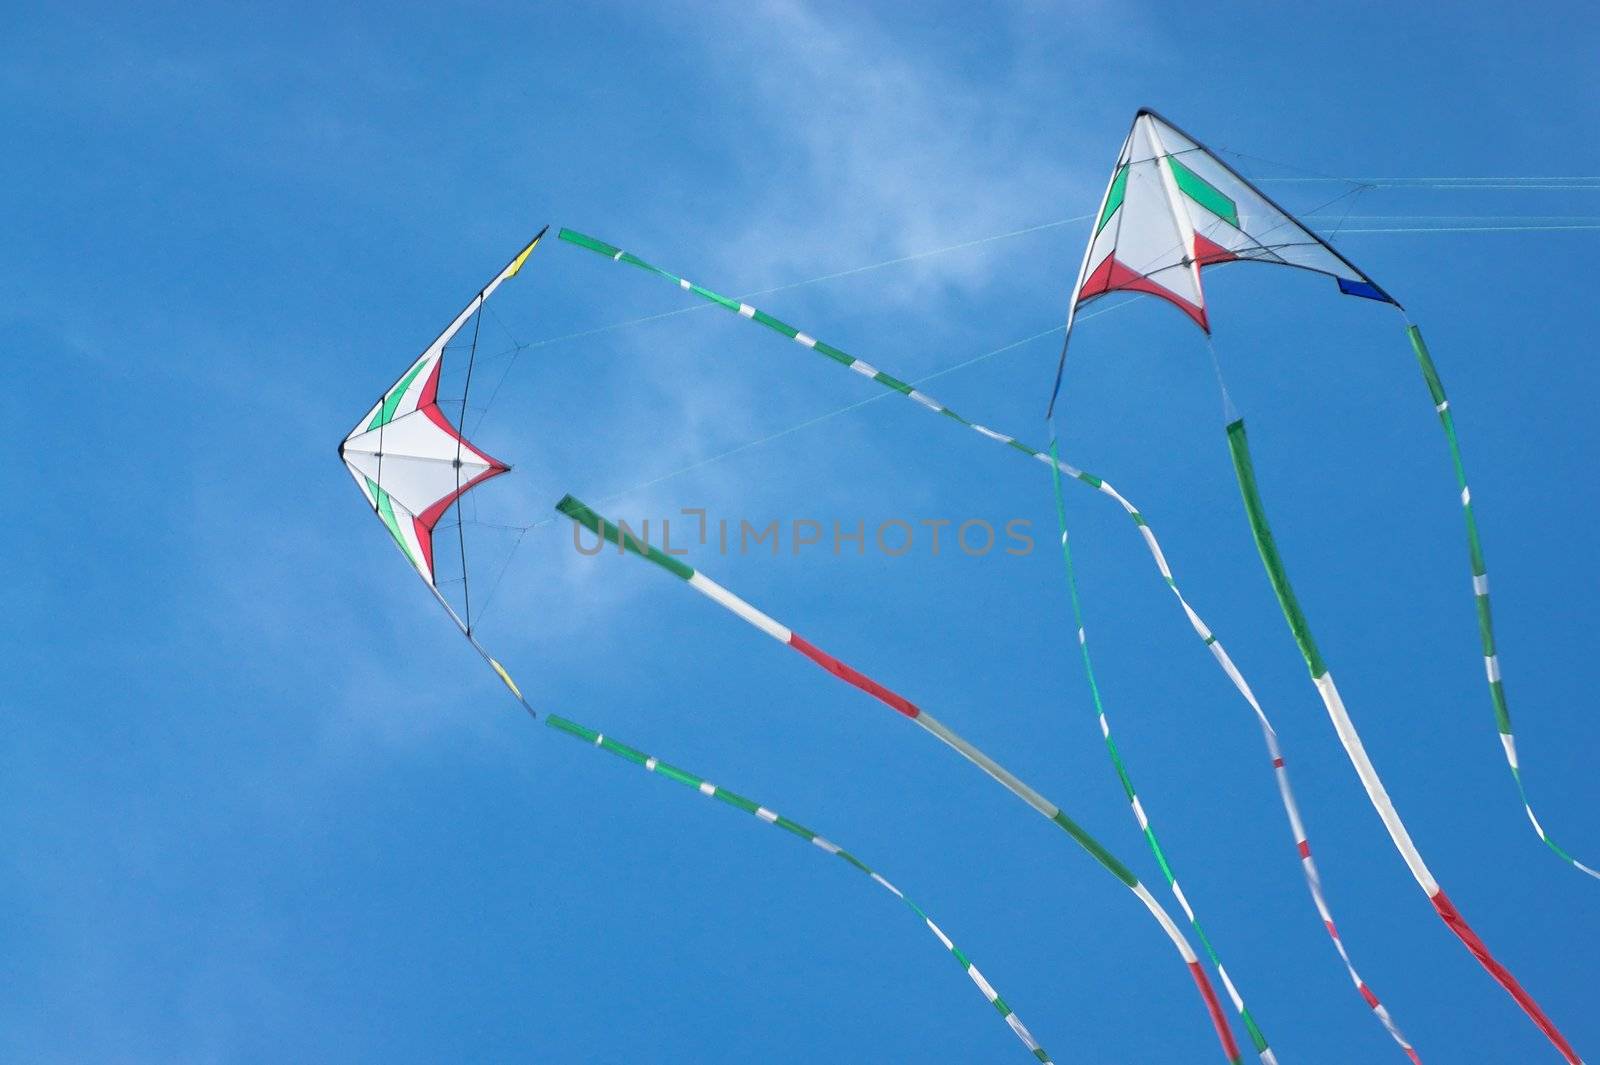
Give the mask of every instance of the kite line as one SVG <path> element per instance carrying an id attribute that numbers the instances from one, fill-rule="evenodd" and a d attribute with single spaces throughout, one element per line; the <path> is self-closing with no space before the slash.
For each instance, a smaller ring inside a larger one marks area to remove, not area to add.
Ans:
<path id="1" fill-rule="evenodd" d="M 1229 1061 L 1237 1063 L 1240 1055 L 1213 989 L 1191 946 L 1165 909 L 1129 869 L 1061 809 L 916 704 L 807 641 L 796 632 L 680 560 L 626 532 L 569 494 L 557 503 L 556 509 L 606 542 L 655 564 L 734 615 L 772 638 L 802 654 L 820 668 L 877 699 L 945 743 L 1070 836 L 1102 866 L 1131 891 L 1158 922 L 1179 953 L 1194 980 Z M 1259 1055 L 1266 1065 L 1276 1062 L 1224 970 L 1220 975 L 1253 1037 L 1260 1040 Z"/>
<path id="2" fill-rule="evenodd" d="M 1441 233 L 1550 232 L 1577 232 L 1600 231 L 1600 216 L 1461 215 L 1453 216 L 1399 214 L 1348 216 L 1342 230 L 1346 233 L 1375 235 Z M 1081 215 L 1026 226 L 894 257 L 745 293 L 740 299 L 750 299 L 856 275 L 1065 226 L 1086 220 L 1093 216 Z M 551 345 L 680 316 L 704 309 L 706 305 L 696 304 L 513 345 L 516 352 Z M 1271 180 L 1338 181 L 1382 187 L 1392 187 L 1387 179 L 1282 178 Z M 1455 188 L 1450 185 L 1419 185 L 1423 188 Z M 1509 185 L 1505 188 L 1539 188 L 1544 186 Z M 1463 188 L 1503 187 L 1468 185 Z M 1373 223 L 1411 223 L 1404 226 Z M 1575 187 L 1600 189 L 1600 185 Z M 1448 222 L 1453 225 L 1428 224 Z"/>
<path id="3" fill-rule="evenodd" d="M 564 228 L 558 232 L 558 238 L 664 278 L 707 301 L 719 305 L 810 348 L 937 413 L 1015 451 L 1048 464 L 1060 474 L 1083 483 L 1115 501 L 1134 523 L 1167 588 L 1172 592 L 1189 623 L 1226 676 L 1254 712 L 1263 731 L 1284 811 L 1293 833 L 1301 869 L 1317 912 L 1359 994 L 1407 1055 L 1416 1055 L 1386 1008 L 1355 969 L 1332 916 L 1294 795 L 1276 732 L 1245 679 L 1216 636 L 1182 594 L 1153 529 L 1140 510 L 1106 480 L 1009 436 L 966 418 L 900 380 L 741 301 L 732 300 L 672 274 L 610 244 Z M 1164 856 L 1157 854 L 1158 863 L 1168 870 Z M 1142 809 L 1134 815 L 1143 820 Z"/>

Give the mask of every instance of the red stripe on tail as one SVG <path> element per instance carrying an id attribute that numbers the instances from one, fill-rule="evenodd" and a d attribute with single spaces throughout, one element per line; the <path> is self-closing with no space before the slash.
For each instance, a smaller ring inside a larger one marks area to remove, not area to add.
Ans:
<path id="1" fill-rule="evenodd" d="M 1240 1065 L 1241 1059 L 1240 1053 L 1219 1002 L 1205 972 L 1197 962 L 1190 962 L 1188 967 L 1197 985 L 1229 1061 L 1235 1065 Z"/>
<path id="2" fill-rule="evenodd" d="M 1564 1037 L 1507 969 L 1492 956 L 1484 943 L 1465 921 L 1441 889 L 1429 899 L 1445 923 L 1496 981 L 1505 989 L 1571 1065 L 1582 1065 L 1582 1061 Z"/>
<path id="3" fill-rule="evenodd" d="M 913 703 L 804 640 L 798 633 L 791 632 L 789 645 L 815 662 L 824 669 L 877 699 L 909 718 L 916 719 L 922 711 Z"/>

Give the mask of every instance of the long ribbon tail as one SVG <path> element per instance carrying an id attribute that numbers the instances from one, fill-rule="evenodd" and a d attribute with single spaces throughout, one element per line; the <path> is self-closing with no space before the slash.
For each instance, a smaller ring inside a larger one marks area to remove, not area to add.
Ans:
<path id="1" fill-rule="evenodd" d="M 899 898 L 926 926 L 957 961 L 989 1003 L 998 1011 L 1019 1040 L 1039 1062 L 1051 1065 L 1051 1059 L 1026 1026 L 962 950 L 958 948 L 926 912 L 888 880 L 842 848 L 808 828 L 742 796 L 711 783 L 573 721 L 554 715 L 545 715 L 544 723 L 662 776 L 688 786 L 776 826 L 840 858 Z M 436 590 L 435 596 L 475 650 L 493 670 L 519 705 L 535 720 L 540 719 L 508 672 L 468 630 L 463 620 Z"/>
<path id="2" fill-rule="evenodd" d="M 718 605 L 774 639 L 794 649 L 821 668 L 870 695 L 934 735 L 1066 833 L 1137 897 L 1160 925 L 1182 958 L 1194 981 L 1229 1062 L 1238 1064 L 1240 1054 L 1214 991 L 1191 946 L 1169 914 L 1128 867 L 1058 807 L 989 756 L 914 703 L 804 639 L 800 635 L 677 558 L 629 534 L 570 495 L 558 502 L 556 509 L 601 539 L 657 565 Z"/>
<path id="3" fill-rule="evenodd" d="M 669 779 L 781 829 L 831 855 L 838 857 L 900 900 L 942 944 L 1035 1059 L 1049 1065 L 1051 1058 L 1010 1006 L 963 951 L 959 948 L 929 914 L 891 882 L 848 851 L 805 826 L 743 796 L 719 786 L 578 723 L 555 715 L 546 715 L 545 723 L 561 732 L 590 744 L 659 776 Z"/>
<path id="4" fill-rule="evenodd" d="M 1274 775 L 1284 813 L 1292 833 L 1303 877 L 1317 913 L 1354 987 L 1394 1041 L 1412 1061 L 1420 1065 L 1420 1058 L 1387 1008 L 1355 968 L 1331 910 L 1288 773 L 1286 759 L 1276 731 L 1249 684 L 1216 635 L 1186 599 L 1176 581 L 1156 535 L 1140 510 L 1106 481 L 1089 473 L 1079 477 L 1118 503 L 1136 526 L 1162 577 L 1191 626 L 1227 678 L 1256 715 Z M 1066 463 L 1059 464 L 1063 472 L 1072 470 Z"/>
<path id="5" fill-rule="evenodd" d="M 1445 924 L 1540 1029 L 1568 1062 L 1578 1065 L 1582 1060 L 1538 1005 L 1467 924 L 1432 875 L 1411 838 L 1364 747 L 1310 631 L 1308 621 L 1297 600 L 1269 526 L 1257 485 L 1242 418 L 1229 423 L 1226 430 L 1230 453 L 1254 540 L 1278 601 L 1344 749 L 1394 845 Z"/>
<path id="6" fill-rule="evenodd" d="M 719 294 L 649 263 L 630 253 L 592 237 L 567 229 L 561 229 L 558 235 L 560 240 L 585 248 L 618 262 L 637 267 L 673 283 L 683 290 L 753 321 L 879 384 L 998 443 L 1008 446 L 1038 461 L 1049 464 L 1052 460 L 1048 454 L 1013 437 L 969 420 L 903 381 L 748 304 Z M 1062 470 L 1069 476 L 1078 476 L 1081 472 L 1067 467 Z"/>
<path id="7" fill-rule="evenodd" d="M 1449 402 L 1442 382 L 1418 327 L 1408 322 L 1407 333 L 1445 434 L 1458 486 L 1465 523 L 1473 592 L 1487 681 L 1496 724 L 1506 760 L 1528 819 L 1539 838 L 1549 850 L 1574 867 L 1592 877 L 1600 879 L 1600 873 L 1575 858 L 1549 835 L 1535 815 L 1524 785 L 1503 683 L 1493 626 L 1488 577 L 1460 447 Z"/>
<path id="8" fill-rule="evenodd" d="M 1092 662 L 1066 521 L 1059 469 L 1053 464 L 1052 475 L 1060 544 L 1082 666 L 1087 680 L 1097 721 L 1111 762 L 1139 828 L 1170 890 L 1182 909 L 1224 987 L 1227 991 L 1261 1061 L 1270 1065 L 1276 1061 L 1264 1034 L 1253 1017 L 1196 915 L 1192 905 L 1180 886 L 1170 861 L 1159 840 L 1155 827 L 1137 794 L 1128 768 L 1113 737 Z M 1057 457 L 1057 446 L 1052 442 L 1051 455 Z"/>
<path id="9" fill-rule="evenodd" d="M 1163 579 L 1189 621 L 1227 677 L 1256 714 L 1263 731 L 1276 780 L 1300 858 L 1301 867 L 1315 906 L 1355 987 L 1400 1047 L 1415 1060 L 1415 1053 L 1388 1012 L 1354 968 L 1328 906 L 1317 867 L 1313 862 L 1276 733 L 1245 679 L 1208 626 L 1181 593 L 1154 532 L 1137 507 L 1103 479 L 1003 433 L 966 418 L 909 385 L 851 355 L 742 302 L 724 296 L 672 274 L 614 246 L 574 231 L 561 229 L 559 239 L 657 275 L 700 298 L 733 311 L 842 365 L 946 418 L 1008 448 L 1036 460 L 1116 501 L 1135 524 Z"/>

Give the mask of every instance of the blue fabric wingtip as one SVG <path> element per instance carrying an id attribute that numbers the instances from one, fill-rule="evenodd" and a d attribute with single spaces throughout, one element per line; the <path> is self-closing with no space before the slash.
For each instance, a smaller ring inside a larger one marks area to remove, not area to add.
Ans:
<path id="1" fill-rule="evenodd" d="M 1392 297 L 1375 285 L 1367 281 L 1347 279 L 1342 277 L 1336 278 L 1340 291 L 1345 294 L 1392 303 L 1396 302 Z"/>

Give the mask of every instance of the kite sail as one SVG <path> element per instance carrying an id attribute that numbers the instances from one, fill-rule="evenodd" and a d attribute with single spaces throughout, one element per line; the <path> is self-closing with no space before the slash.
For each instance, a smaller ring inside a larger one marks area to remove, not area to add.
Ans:
<path id="1" fill-rule="evenodd" d="M 438 388 L 447 345 L 504 281 L 516 276 L 545 233 L 542 229 L 474 298 L 354 427 L 339 446 L 339 455 L 389 535 L 477 653 L 490 666 L 521 707 L 536 721 L 539 717 L 505 667 L 486 650 L 473 631 L 469 601 L 459 614 L 440 590 L 435 567 L 435 532 L 441 517 L 471 489 L 510 469 L 466 440 L 439 407 Z M 803 825 L 753 801 L 569 719 L 546 714 L 544 724 L 776 826 L 842 860 L 899 899 L 940 942 L 1036 1061 L 1050 1065 L 1051 1058 L 1012 1008 L 930 915 L 887 879 L 846 850 Z M 465 571 L 465 541 L 460 544 Z"/>
<path id="2" fill-rule="evenodd" d="M 430 586 L 436 586 L 433 538 L 440 517 L 468 490 L 511 469 L 467 442 L 439 409 L 437 395 L 445 345 L 459 327 L 460 318 L 407 371 L 340 444 L 340 457 L 403 553 Z"/>
<path id="3" fill-rule="evenodd" d="M 547 230 L 546 226 L 481 290 L 355 426 L 339 445 L 339 454 L 353 478 L 403 554 L 431 588 L 437 589 L 434 554 L 434 531 L 441 517 L 469 490 L 511 469 L 465 440 L 439 407 L 438 393 L 446 347 L 468 321 L 479 322 L 478 314 L 487 300 L 503 282 L 517 275 Z M 476 356 L 476 334 L 471 357 Z"/>
<path id="4" fill-rule="evenodd" d="M 1059 393 L 1073 317 L 1081 306 L 1111 291 L 1145 292 L 1174 304 L 1209 335 L 1210 325 L 1201 280 L 1201 267 L 1234 261 L 1256 261 L 1297 267 L 1333 276 L 1341 292 L 1401 306 L 1365 274 L 1195 140 L 1152 111 L 1139 111 L 1113 170 L 1075 285 L 1062 353 L 1046 417 L 1052 416 Z M 1580 1060 L 1560 1032 L 1466 923 L 1432 875 L 1399 816 L 1355 729 L 1295 596 L 1268 524 L 1253 468 L 1243 419 L 1236 415 L 1223 384 L 1229 450 L 1252 533 L 1272 587 L 1344 749 L 1398 852 L 1446 924 L 1570 1062 Z M 1476 581 L 1483 567 L 1470 508 L 1466 515 L 1487 669 L 1509 761 L 1517 770 L 1488 620 L 1487 584 Z M 1448 410 L 1416 328 L 1407 324 L 1439 413 Z M 1446 423 L 1466 507 L 1470 503 L 1450 421 Z M 1557 853 L 1577 864 L 1552 843 Z"/>
<path id="5" fill-rule="evenodd" d="M 465 440 L 439 407 L 438 390 L 447 346 L 469 320 L 476 324 L 466 387 L 470 388 L 470 364 L 476 353 L 476 327 L 486 300 L 507 280 L 517 275 L 547 231 L 545 226 L 470 301 L 341 441 L 338 453 L 361 492 L 398 547 L 478 654 L 487 662 L 528 714 L 538 717 L 509 674 L 473 635 L 469 597 L 459 613 L 441 592 L 436 575 L 435 530 L 441 518 L 469 490 L 511 469 Z M 465 539 L 459 540 L 465 590 Z"/>
<path id="6" fill-rule="evenodd" d="M 1169 301 L 1209 334 L 1210 327 L 1201 280 L 1201 267 L 1236 261 L 1253 261 L 1298 267 L 1333 277 L 1342 293 L 1395 303 L 1376 283 L 1219 159 L 1152 111 L 1140 110 L 1122 148 L 1096 218 L 1095 227 L 1076 281 L 1049 413 L 1053 413 L 1076 309 L 1111 292 L 1141 292 Z"/>

